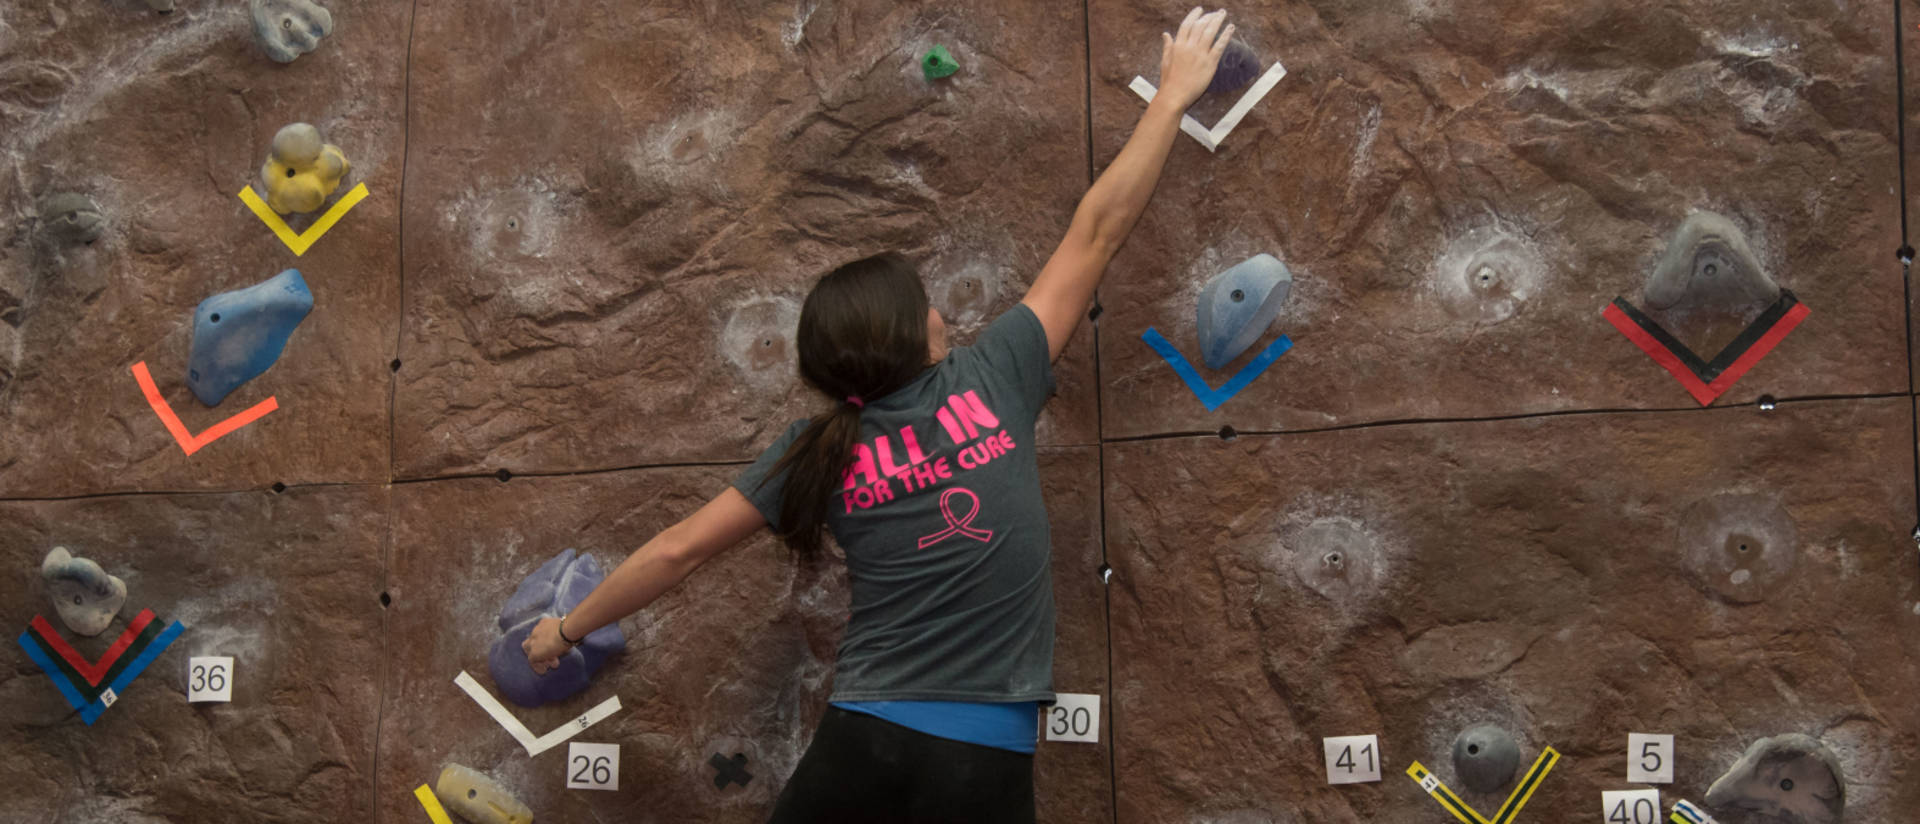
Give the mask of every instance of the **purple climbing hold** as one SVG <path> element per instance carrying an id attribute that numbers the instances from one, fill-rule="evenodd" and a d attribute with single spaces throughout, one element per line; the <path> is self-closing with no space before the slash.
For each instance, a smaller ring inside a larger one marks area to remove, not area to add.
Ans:
<path id="1" fill-rule="evenodd" d="M 1240 90 L 1262 72 L 1259 59 L 1250 47 L 1237 40 L 1229 42 L 1222 54 L 1212 79 L 1206 91 L 1207 94 L 1218 94 Z"/>
<path id="2" fill-rule="evenodd" d="M 288 269 L 272 278 L 248 288 L 219 294 L 202 301 L 196 309 L 187 383 L 195 396 L 209 406 L 217 406 L 231 391 L 270 368 L 283 351 L 288 338 L 313 307 L 314 299 L 298 269 Z"/>
<path id="3" fill-rule="evenodd" d="M 526 578 L 500 611 L 498 625 L 504 634 L 490 645 L 488 660 L 490 673 L 501 694 L 520 706 L 532 707 L 563 700 L 585 690 L 592 675 L 600 668 L 607 656 L 623 649 L 626 639 L 616 622 L 586 635 L 583 643 L 561 656 L 559 666 L 541 676 L 534 673 L 521 646 L 541 617 L 558 617 L 574 609 L 606 576 L 595 557 L 568 548 L 542 566 Z"/>

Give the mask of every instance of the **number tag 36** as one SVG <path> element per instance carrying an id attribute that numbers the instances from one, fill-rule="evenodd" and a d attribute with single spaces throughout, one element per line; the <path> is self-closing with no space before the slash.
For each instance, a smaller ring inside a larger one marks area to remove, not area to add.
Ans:
<path id="1" fill-rule="evenodd" d="M 1053 741 L 1098 743 L 1100 719 L 1099 713 L 1100 696 L 1095 694 L 1056 693 L 1056 704 L 1042 709 L 1046 740 Z"/>
<path id="2" fill-rule="evenodd" d="M 619 745 L 570 742 L 567 763 L 567 788 L 616 791 L 619 787 Z"/>
<path id="3" fill-rule="evenodd" d="M 1329 785 L 1381 781 L 1380 751 L 1376 735 L 1325 737 L 1323 741 Z"/>
<path id="4" fill-rule="evenodd" d="M 188 671 L 188 702 L 230 702 L 233 676 L 233 657 L 207 657 L 190 657 Z"/>

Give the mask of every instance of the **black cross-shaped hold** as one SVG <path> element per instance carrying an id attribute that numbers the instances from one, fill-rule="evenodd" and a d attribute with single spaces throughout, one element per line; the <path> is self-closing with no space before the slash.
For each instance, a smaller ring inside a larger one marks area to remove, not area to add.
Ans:
<path id="1" fill-rule="evenodd" d="M 753 779 L 752 774 L 746 771 L 747 757 L 741 753 L 735 753 L 730 760 L 716 752 L 709 758 L 709 764 L 717 770 L 713 783 L 717 789 L 724 789 L 729 782 L 736 781 L 743 787 Z"/>

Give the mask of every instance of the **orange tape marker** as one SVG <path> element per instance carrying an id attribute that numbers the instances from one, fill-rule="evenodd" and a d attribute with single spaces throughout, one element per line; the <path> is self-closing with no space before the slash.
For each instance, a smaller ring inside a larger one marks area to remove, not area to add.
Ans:
<path id="1" fill-rule="evenodd" d="M 161 395 L 144 362 L 133 364 L 131 369 L 152 409 L 175 439 L 186 455 L 190 456 L 203 447 L 255 421 L 278 408 L 276 398 L 271 396 L 258 404 L 219 423 L 197 436 L 190 433 Z"/>

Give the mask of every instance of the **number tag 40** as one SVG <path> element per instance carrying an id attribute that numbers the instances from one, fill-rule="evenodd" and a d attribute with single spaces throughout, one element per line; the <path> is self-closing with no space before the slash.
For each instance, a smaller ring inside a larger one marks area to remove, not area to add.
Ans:
<path id="1" fill-rule="evenodd" d="M 1606 824 L 1661 824 L 1659 812 L 1660 806 L 1659 791 L 1655 789 L 1622 791 L 1603 791 L 1603 819 Z"/>
<path id="2" fill-rule="evenodd" d="M 1328 779 L 1328 784 L 1343 784 L 1381 781 L 1381 760 L 1377 735 L 1357 736 L 1331 737 L 1323 739 Z"/>
<path id="3" fill-rule="evenodd" d="M 1042 714 L 1046 740 L 1053 741 L 1098 743 L 1100 720 L 1099 712 L 1100 696 L 1095 694 L 1056 693 L 1056 703 L 1049 707 L 1042 707 Z"/>
<path id="4" fill-rule="evenodd" d="M 619 787 L 619 745 L 570 742 L 567 763 L 567 788 L 616 791 Z"/>
<path id="5" fill-rule="evenodd" d="M 188 671 L 188 702 L 230 702 L 233 676 L 233 657 L 190 657 Z"/>

